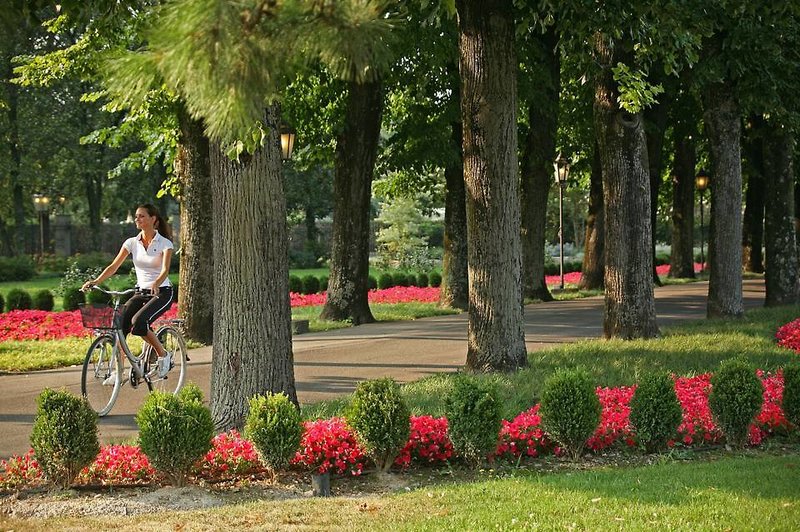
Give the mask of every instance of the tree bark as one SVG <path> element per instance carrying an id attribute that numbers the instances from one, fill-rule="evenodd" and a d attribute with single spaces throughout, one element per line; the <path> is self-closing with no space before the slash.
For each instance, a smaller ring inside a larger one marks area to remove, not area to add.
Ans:
<path id="1" fill-rule="evenodd" d="M 469 372 L 511 370 L 527 365 L 527 358 L 524 340 L 521 277 L 520 206 L 518 169 L 516 109 L 517 105 L 516 78 L 517 67 L 514 49 L 514 20 L 511 0 L 457 0 L 461 86 L 461 108 L 464 131 L 463 145 L 467 206 L 470 299 L 466 367 Z"/>
<path id="2" fill-rule="evenodd" d="M 26 237 L 25 232 L 25 204 L 23 196 L 23 189 L 21 181 L 21 158 L 18 115 L 19 107 L 19 88 L 15 83 L 5 82 L 5 86 L 8 127 L 7 139 L 11 162 L 9 169 L 9 183 L 12 195 L 14 219 L 14 226 L 13 237 L 15 254 L 21 254 L 25 252 Z M 6 53 L 3 58 L 4 73 L 7 73 L 5 79 L 10 79 L 12 75 L 12 56 Z"/>
<path id="3" fill-rule="evenodd" d="M 774 126 L 768 128 L 764 144 L 766 193 L 765 241 L 766 245 L 766 293 L 765 306 L 797 304 L 798 300 L 798 256 L 794 220 L 794 170 L 793 166 L 794 148 L 794 138 L 786 128 Z"/>
<path id="4" fill-rule="evenodd" d="M 522 163 L 521 191 L 523 279 L 523 297 L 548 301 L 553 299 L 545 281 L 545 233 L 548 196 L 553 180 L 553 163 L 555 155 L 560 88 L 560 57 L 557 49 L 558 37 L 555 27 L 551 26 L 546 33 L 536 38 L 536 45 L 540 48 L 542 60 L 540 72 L 540 90 L 536 92 L 536 98 L 528 103 L 529 127 Z"/>
<path id="5" fill-rule="evenodd" d="M 445 218 L 443 268 L 439 304 L 443 306 L 467 310 L 469 302 L 467 224 L 465 188 L 463 169 L 463 156 L 459 155 L 457 162 L 445 168 L 446 189 L 445 194 Z M 463 128 L 461 122 L 452 123 L 452 139 L 461 150 Z"/>
<path id="6" fill-rule="evenodd" d="M 185 108 L 181 107 L 178 116 L 180 131 L 180 141 L 175 166 L 181 185 L 180 266 L 180 285 L 178 304 L 180 315 L 184 321 L 184 331 L 187 337 L 207 345 L 211 344 L 213 339 L 214 293 L 213 217 L 208 214 L 215 212 L 213 208 L 209 145 L 202 122 L 191 118 Z"/>
<path id="7" fill-rule="evenodd" d="M 239 162 L 228 159 L 219 145 L 212 145 L 211 164 L 214 200 L 214 307 L 215 311 L 211 387 L 211 408 L 216 427 L 220 431 L 243 427 L 250 397 L 257 394 L 284 392 L 297 405 L 293 365 L 291 319 L 288 284 L 288 236 L 278 133 L 279 109 L 271 106 L 266 113 L 266 123 L 269 133 L 266 145 L 251 155 L 241 155 Z"/>
<path id="8" fill-rule="evenodd" d="M 650 203 L 651 237 L 653 261 L 653 281 L 656 286 L 661 286 L 662 283 L 656 271 L 655 259 L 656 255 L 656 234 L 657 214 L 660 190 L 662 183 L 663 153 L 663 147 L 666 130 L 668 114 L 668 108 L 664 102 L 669 96 L 663 95 L 660 102 L 645 110 L 644 117 L 646 125 L 646 142 L 648 157 L 648 167 L 650 187 Z"/>
<path id="9" fill-rule="evenodd" d="M 350 82 L 344 129 L 338 138 L 335 159 L 334 198 L 334 210 L 331 243 L 331 268 L 326 303 L 319 318 L 328 320 L 351 320 L 354 325 L 375 321 L 368 304 L 368 292 L 371 183 L 377 154 L 383 104 L 382 84 L 378 82 L 362 83 Z"/>
<path id="10" fill-rule="evenodd" d="M 675 151 L 672 176 L 673 182 L 672 217 L 672 235 L 669 278 L 695 278 L 693 253 L 694 243 L 694 205 L 696 153 L 695 144 L 691 134 L 681 128 L 675 128 Z"/>
<path id="11" fill-rule="evenodd" d="M 721 83 L 709 85 L 704 92 L 704 121 L 711 155 L 712 167 L 710 188 L 711 192 L 711 213 L 708 256 L 710 267 L 707 317 L 741 317 L 744 311 L 742 296 L 742 247 L 742 221 L 741 204 L 742 196 L 741 151 L 740 144 L 741 132 L 739 107 L 728 84 Z"/>
<path id="12" fill-rule="evenodd" d="M 599 149 L 596 140 L 594 144 L 590 178 L 590 193 L 585 237 L 584 254 L 581 277 L 577 288 L 584 290 L 604 289 L 605 261 L 605 223 L 602 168 Z"/>
<path id="13" fill-rule="evenodd" d="M 602 167 L 604 196 L 606 238 L 604 333 L 607 338 L 616 337 L 626 339 L 656 337 L 659 333 L 656 321 L 652 275 L 653 270 L 652 235 L 650 224 L 650 188 L 646 142 L 642 113 L 632 114 L 619 108 L 617 88 L 611 76 L 610 67 L 618 62 L 604 36 L 596 35 L 594 40 L 596 56 L 603 70 L 597 79 L 594 104 L 594 120 Z"/>
<path id="14" fill-rule="evenodd" d="M 743 149 L 746 155 L 748 172 L 743 223 L 742 251 L 743 257 L 743 266 L 746 271 L 760 273 L 764 273 L 764 259 L 762 250 L 764 239 L 765 193 L 764 168 L 764 136 L 766 127 L 763 117 L 753 117 L 747 136 L 743 140 Z"/>

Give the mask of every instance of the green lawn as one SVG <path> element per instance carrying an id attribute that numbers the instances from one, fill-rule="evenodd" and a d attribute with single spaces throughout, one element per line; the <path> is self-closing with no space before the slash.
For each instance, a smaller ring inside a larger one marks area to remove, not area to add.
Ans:
<path id="1" fill-rule="evenodd" d="M 800 526 L 800 457 L 795 450 L 784 456 L 769 456 L 762 453 L 750 453 L 704 461 L 676 462 L 665 456 L 658 465 L 539 473 L 525 470 L 483 471 L 472 480 L 425 482 L 404 493 L 401 488 L 387 495 L 263 500 L 199 511 L 167 512 L 134 516 L 78 517 L 20 520 L 0 514 L 0 528 L 26 530 L 81 529 L 161 530 L 280 529 L 328 530 L 563 530 L 797 530 Z M 332 483 L 335 495 L 337 485 L 354 481 L 336 478 Z M 407 475 L 392 475 L 402 484 Z"/>

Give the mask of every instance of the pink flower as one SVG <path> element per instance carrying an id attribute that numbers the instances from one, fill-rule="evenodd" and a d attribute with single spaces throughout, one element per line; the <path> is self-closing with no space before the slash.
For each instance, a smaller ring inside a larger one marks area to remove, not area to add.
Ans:
<path id="1" fill-rule="evenodd" d="M 342 418 L 331 418 L 304 422 L 304 431 L 301 441 L 301 448 L 292 460 L 292 464 L 302 464 L 320 474 L 331 471 L 341 474 L 348 470 L 354 475 L 359 475 L 363 469 L 366 456 L 356 441 L 355 435 Z"/>
<path id="2" fill-rule="evenodd" d="M 435 418 L 427 416 L 410 416 L 410 431 L 409 440 L 401 451 L 395 461 L 396 465 L 406 468 L 411 464 L 412 460 L 430 464 L 447 461 L 453 455 L 453 447 L 447 432 L 448 428 L 447 419 L 443 417 Z"/>

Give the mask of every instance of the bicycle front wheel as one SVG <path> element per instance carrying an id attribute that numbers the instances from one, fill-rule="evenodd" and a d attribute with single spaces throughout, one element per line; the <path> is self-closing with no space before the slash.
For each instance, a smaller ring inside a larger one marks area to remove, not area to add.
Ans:
<path id="1" fill-rule="evenodd" d="M 119 353 L 114 349 L 115 339 L 109 335 L 103 335 L 96 338 L 92 343 L 88 351 L 83 364 L 81 383 L 81 390 L 83 397 L 87 399 L 92 409 L 101 417 L 106 415 L 112 408 L 117 398 L 122 385 L 122 366 Z"/>
<path id="2" fill-rule="evenodd" d="M 187 347 L 182 335 L 178 330 L 171 326 L 165 326 L 158 329 L 156 334 L 164 349 L 172 354 L 172 368 L 165 377 L 159 378 L 157 371 L 152 371 L 157 374 L 151 378 L 152 388 L 163 392 L 176 393 L 183 387 L 186 377 L 187 355 Z"/>

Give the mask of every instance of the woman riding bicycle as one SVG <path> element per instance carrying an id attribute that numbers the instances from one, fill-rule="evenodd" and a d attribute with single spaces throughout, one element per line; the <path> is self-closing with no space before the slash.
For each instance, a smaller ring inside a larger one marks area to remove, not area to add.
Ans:
<path id="1" fill-rule="evenodd" d="M 168 310 L 173 299 L 173 289 L 168 276 L 173 249 L 170 229 L 156 208 L 150 204 L 144 204 L 137 207 L 135 217 L 135 224 L 141 233 L 126 240 L 115 259 L 95 278 L 84 283 L 82 290 L 88 290 L 113 276 L 130 253 L 132 257 L 137 279 L 137 293 L 124 305 L 121 316 L 123 334 L 133 333 L 153 347 L 158 356 L 157 365 L 159 377 L 164 378 L 172 367 L 172 353 L 166 351 L 151 328 L 151 324 Z"/>

